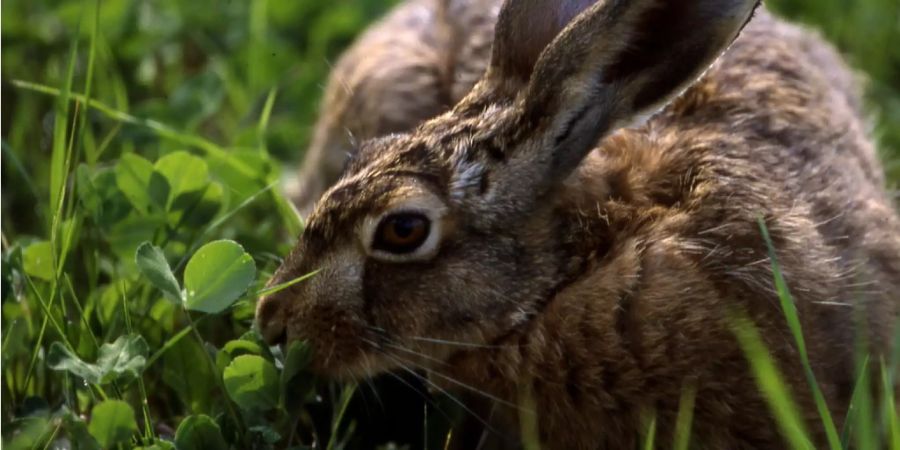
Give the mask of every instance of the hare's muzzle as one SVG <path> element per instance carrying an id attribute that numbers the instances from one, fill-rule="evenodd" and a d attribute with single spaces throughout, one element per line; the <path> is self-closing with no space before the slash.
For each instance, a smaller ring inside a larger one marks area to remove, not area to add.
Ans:
<path id="1" fill-rule="evenodd" d="M 256 320 L 259 331 L 266 342 L 270 345 L 278 345 L 285 344 L 287 339 L 286 326 L 286 316 L 283 305 L 284 301 L 276 292 L 259 300 L 256 313 Z"/>

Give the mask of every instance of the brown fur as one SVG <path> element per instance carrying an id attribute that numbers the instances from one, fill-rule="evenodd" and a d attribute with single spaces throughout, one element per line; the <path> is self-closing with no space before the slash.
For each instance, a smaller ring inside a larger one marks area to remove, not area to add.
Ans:
<path id="1" fill-rule="evenodd" d="M 460 382 L 509 402 L 517 402 L 523 387 L 534 395 L 540 439 L 547 448 L 634 448 L 648 411 L 656 414 L 661 445 L 669 443 L 681 392 L 688 385 L 697 389 L 693 434 L 697 448 L 780 448 L 784 445 L 729 327 L 731 315 L 740 310 L 755 322 L 792 389 L 818 444 L 823 433 L 775 292 L 771 267 L 757 222 L 761 216 L 771 234 L 782 270 L 795 299 L 814 371 L 837 418 L 842 422 L 853 385 L 855 314 L 863 316 L 874 356 L 887 354 L 900 298 L 900 222 L 884 190 L 881 170 L 865 130 L 851 76 L 834 51 L 808 33 L 759 11 L 732 46 L 690 87 L 642 125 L 626 126 L 652 103 L 669 99 L 716 55 L 687 43 L 694 39 L 726 45 L 739 26 L 728 13 L 694 23 L 711 6 L 739 5 L 738 0 L 654 1 L 569 2 L 584 10 L 551 42 L 520 42 L 515 26 L 534 4 L 511 0 L 500 15 L 493 61 L 483 80 L 455 108 L 407 133 L 364 142 L 337 184 L 319 201 L 299 242 L 271 283 L 279 283 L 319 268 L 317 276 L 260 301 L 257 314 L 263 334 L 271 341 L 309 339 L 316 348 L 315 370 L 334 377 L 361 377 L 403 366 L 423 367 L 436 385 L 460 390 Z M 359 237 L 366 221 L 415 200 L 439 217 L 440 248 L 435 255 L 397 262 L 374 257 Z M 516 409 L 499 405 L 501 421 L 516 423 Z M 672 23 L 645 32 L 641 25 L 666 18 Z"/>
<path id="2" fill-rule="evenodd" d="M 448 110 L 468 93 L 484 72 L 490 55 L 493 27 L 500 4 L 499 0 L 411 0 L 401 4 L 386 17 L 368 29 L 338 60 L 329 78 L 312 141 L 306 153 L 299 176 L 288 188 L 288 193 L 304 217 L 308 214 L 323 192 L 336 181 L 347 159 L 356 149 L 356 143 L 395 132 L 406 132 L 422 122 Z"/>

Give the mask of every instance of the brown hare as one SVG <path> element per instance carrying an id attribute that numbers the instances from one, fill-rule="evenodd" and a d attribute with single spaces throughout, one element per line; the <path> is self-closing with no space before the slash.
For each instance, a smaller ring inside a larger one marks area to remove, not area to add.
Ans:
<path id="1" fill-rule="evenodd" d="M 406 132 L 422 122 L 446 111 L 467 94 L 484 72 L 489 62 L 494 23 L 501 2 L 497 0 L 412 0 L 401 4 L 385 18 L 371 27 L 338 59 L 330 76 L 311 144 L 306 153 L 299 176 L 291 180 L 287 190 L 303 216 L 307 216 L 324 190 L 336 181 L 348 156 L 355 151 L 354 141 L 361 141 L 396 132 Z"/>
<path id="2" fill-rule="evenodd" d="M 451 109 L 409 131 L 362 142 L 336 184 L 318 202 L 297 245 L 274 276 L 273 285 L 318 269 L 315 277 L 262 299 L 256 312 L 261 332 L 272 343 L 304 339 L 314 345 L 314 371 L 338 379 L 352 379 L 395 370 L 422 369 L 436 387 L 477 390 L 497 400 L 501 421 L 516 426 L 519 414 L 534 416 L 540 441 L 546 448 L 635 448 L 649 410 L 655 414 L 661 444 L 672 436 L 680 395 L 687 385 L 696 389 L 692 442 L 699 448 L 780 448 L 784 445 L 731 328 L 736 310 L 754 321 L 789 384 L 817 444 L 823 440 L 822 428 L 779 303 L 759 218 L 770 232 L 781 268 L 796 301 L 813 370 L 839 423 L 844 416 L 854 384 L 854 344 L 861 316 L 873 356 L 887 354 L 900 299 L 900 221 L 883 186 L 884 182 L 858 106 L 852 78 L 833 51 L 810 34 L 773 18 L 752 0 L 506 0 L 498 15 L 488 68 L 474 88 Z M 514 408 L 524 391 L 534 406 L 527 412 Z"/>

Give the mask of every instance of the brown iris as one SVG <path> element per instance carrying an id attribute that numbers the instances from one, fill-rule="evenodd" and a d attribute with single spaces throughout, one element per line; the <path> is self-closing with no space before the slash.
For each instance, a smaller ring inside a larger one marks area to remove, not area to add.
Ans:
<path id="1" fill-rule="evenodd" d="M 424 243 L 428 236 L 430 225 L 428 218 L 421 214 L 415 213 L 397 213 L 386 216 L 379 224 L 376 230 L 372 248 L 398 254 L 411 253 Z"/>

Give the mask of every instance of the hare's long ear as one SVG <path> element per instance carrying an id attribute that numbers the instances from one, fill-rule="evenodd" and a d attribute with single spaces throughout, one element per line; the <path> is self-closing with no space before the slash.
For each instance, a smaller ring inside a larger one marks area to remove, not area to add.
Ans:
<path id="1" fill-rule="evenodd" d="M 510 157 L 527 176 L 545 186 L 568 175 L 605 134 L 663 106 L 702 74 L 736 37 L 751 16 L 760 0 L 507 0 L 498 18 L 492 61 L 485 80 L 498 90 L 515 96 L 519 112 L 519 127 Z M 522 180 L 522 174 L 506 174 Z"/>

